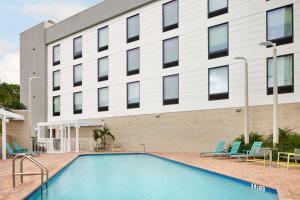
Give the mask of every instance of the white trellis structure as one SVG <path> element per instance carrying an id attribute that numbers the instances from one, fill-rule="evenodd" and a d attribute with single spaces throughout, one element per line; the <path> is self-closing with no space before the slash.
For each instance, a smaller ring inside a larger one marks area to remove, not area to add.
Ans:
<path id="1" fill-rule="evenodd" d="M 24 120 L 24 117 L 21 115 L 5 110 L 2 108 L 0 108 L 0 118 L 2 121 L 2 159 L 5 160 L 6 160 L 6 138 L 7 132 L 6 127 L 6 123 L 9 123 L 9 120 Z"/>
<path id="2" fill-rule="evenodd" d="M 79 120 L 68 120 L 66 121 L 44 122 L 37 123 L 37 139 L 38 143 L 43 145 L 46 149 L 47 153 L 55 153 L 74 152 L 78 152 L 81 150 L 90 151 L 88 150 L 93 150 L 94 144 L 92 137 L 84 138 L 80 137 L 80 127 L 89 126 L 99 126 L 99 123 L 90 122 Z M 42 138 L 42 133 L 43 127 L 49 130 L 49 137 L 45 137 L 44 133 Z M 71 137 L 71 128 L 75 128 L 75 137 Z M 53 130 L 57 130 L 56 135 L 54 138 Z"/>

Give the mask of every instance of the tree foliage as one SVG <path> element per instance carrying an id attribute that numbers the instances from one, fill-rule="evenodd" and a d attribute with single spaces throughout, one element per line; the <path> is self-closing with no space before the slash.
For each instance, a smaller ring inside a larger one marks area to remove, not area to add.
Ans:
<path id="1" fill-rule="evenodd" d="M 26 109 L 26 106 L 21 103 L 20 100 L 20 86 L 15 84 L 9 84 L 4 82 L 0 82 L 0 108 L 3 108 L 7 110 L 17 110 Z M 0 136 L 2 132 L 2 123 L 0 123 Z"/>
<path id="2" fill-rule="evenodd" d="M 26 109 L 26 106 L 21 103 L 20 100 L 20 86 L 15 84 L 10 84 L 3 82 L 1 83 L 0 81 L 0 107 L 9 110 L 15 109 L 16 110 Z"/>

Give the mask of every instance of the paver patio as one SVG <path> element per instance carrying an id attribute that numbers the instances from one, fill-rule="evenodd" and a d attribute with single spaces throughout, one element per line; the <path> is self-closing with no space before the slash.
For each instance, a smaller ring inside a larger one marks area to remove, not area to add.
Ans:
<path id="1" fill-rule="evenodd" d="M 280 200 L 300 200 L 300 168 L 292 168 L 288 171 L 284 168 L 270 168 L 258 163 L 249 163 L 219 159 L 207 158 L 202 158 L 195 154 L 153 153 L 157 155 L 178 161 L 220 173 L 262 185 L 275 188 L 278 190 Z M 40 177 L 36 176 L 24 177 L 24 184 L 20 184 L 19 178 L 17 181 L 17 187 L 13 189 L 12 184 L 11 170 L 12 170 L 11 160 L 4 161 L 0 160 L 0 200 L 15 200 L 22 199 L 37 187 L 40 185 Z M 45 154 L 38 157 L 38 160 L 42 162 L 49 170 L 51 176 L 60 170 L 64 166 L 79 155 L 75 153 L 66 153 L 64 154 Z M 27 160 L 24 171 L 34 171 L 31 164 Z"/>

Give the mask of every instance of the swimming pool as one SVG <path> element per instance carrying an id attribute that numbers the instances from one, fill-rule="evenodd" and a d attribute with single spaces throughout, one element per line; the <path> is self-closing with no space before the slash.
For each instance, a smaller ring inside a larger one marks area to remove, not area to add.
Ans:
<path id="1" fill-rule="evenodd" d="M 202 199 L 217 200 L 247 199 L 273 200 L 278 199 L 276 190 L 268 188 L 259 188 L 266 191 L 261 191 L 252 187 L 250 183 L 186 165 L 148 154 L 124 154 L 122 155 L 88 155 L 80 156 L 70 164 L 49 180 L 49 186 L 48 191 L 41 196 L 40 190 L 36 191 L 27 198 L 29 200 L 35 199 L 58 200 L 92 199 L 107 200 L 198 200 Z"/>

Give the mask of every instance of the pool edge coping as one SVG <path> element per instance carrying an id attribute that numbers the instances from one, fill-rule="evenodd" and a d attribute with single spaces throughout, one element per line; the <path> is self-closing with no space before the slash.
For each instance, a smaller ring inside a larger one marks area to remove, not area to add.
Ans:
<path id="1" fill-rule="evenodd" d="M 280 199 L 279 197 L 279 193 L 277 189 L 264 185 L 259 184 L 249 181 L 243 179 L 237 178 L 217 172 L 202 168 L 191 164 L 185 163 L 180 161 L 165 157 L 161 155 L 157 155 L 156 153 L 138 152 L 123 152 L 125 153 L 120 152 L 116 153 L 110 153 L 112 152 L 108 153 L 82 153 L 75 156 L 67 163 L 62 167 L 59 169 L 49 177 L 48 182 L 59 173 L 66 169 L 68 167 L 76 160 L 80 157 L 87 156 L 94 156 L 115 155 L 123 155 L 140 154 L 152 156 L 161 159 L 181 165 L 201 171 L 210 174 L 229 180 L 233 181 L 237 183 L 245 185 L 253 189 L 256 189 L 251 185 L 263 186 L 264 190 L 260 192 L 265 192 L 277 195 L 278 200 Z M 25 200 L 28 198 L 38 190 L 40 189 L 40 186 L 38 186 L 32 190 L 24 197 L 23 196 L 23 200 Z M 42 187 L 44 187 L 45 183 L 44 183 Z"/>

